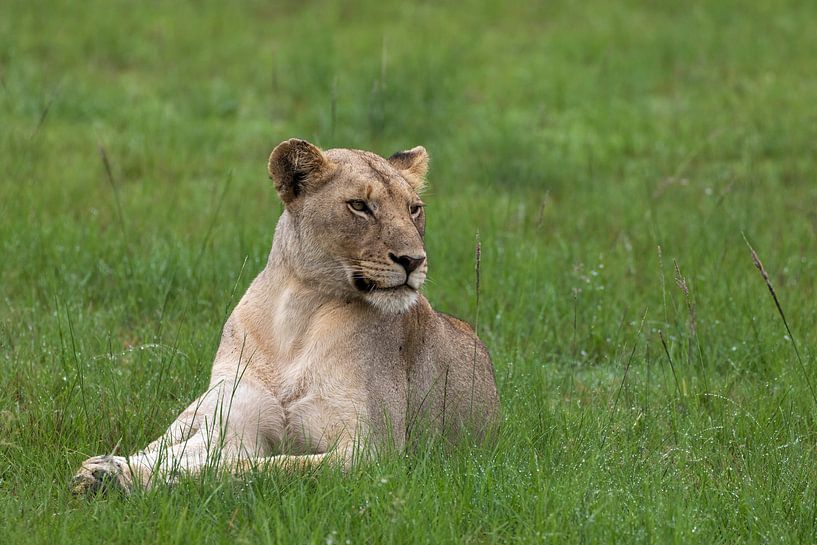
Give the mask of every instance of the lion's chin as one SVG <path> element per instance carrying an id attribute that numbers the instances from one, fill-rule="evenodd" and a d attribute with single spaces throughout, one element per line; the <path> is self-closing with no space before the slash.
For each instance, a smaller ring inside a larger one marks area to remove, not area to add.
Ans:
<path id="1" fill-rule="evenodd" d="M 414 289 L 408 286 L 401 286 L 396 288 L 380 289 L 375 289 L 367 293 L 364 297 L 365 301 L 380 311 L 386 314 L 400 314 L 406 312 L 417 302 L 418 296 L 418 292 Z"/>

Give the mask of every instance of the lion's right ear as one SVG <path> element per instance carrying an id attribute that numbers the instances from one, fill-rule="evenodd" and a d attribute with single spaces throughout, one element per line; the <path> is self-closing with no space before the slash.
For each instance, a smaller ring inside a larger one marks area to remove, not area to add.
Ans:
<path id="1" fill-rule="evenodd" d="M 324 155 L 319 148 L 304 140 L 298 139 L 289 139 L 276 146 L 269 157 L 268 172 L 282 201 L 287 205 L 303 194 L 317 187 L 326 180 L 333 170 L 334 166 Z"/>

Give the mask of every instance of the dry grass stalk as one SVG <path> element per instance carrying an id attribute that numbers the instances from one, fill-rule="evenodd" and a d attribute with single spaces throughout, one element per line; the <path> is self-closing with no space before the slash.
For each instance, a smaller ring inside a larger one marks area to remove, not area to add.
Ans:
<path id="1" fill-rule="evenodd" d="M 662 298 L 664 313 L 664 322 L 667 323 L 668 321 L 668 316 L 666 296 L 666 291 L 664 271 L 664 267 L 662 249 L 659 243 L 657 247 L 657 252 L 659 264 L 660 279 L 661 281 Z"/>
<path id="2" fill-rule="evenodd" d="M 677 285 L 684 295 L 684 297 L 688 312 L 688 326 L 690 338 L 688 348 L 688 361 L 692 362 L 694 359 L 694 349 L 697 344 L 697 318 L 695 306 L 691 296 L 689 286 L 686 279 L 681 272 L 677 260 L 673 259 L 675 274 L 675 280 Z"/>
<path id="3" fill-rule="evenodd" d="M 473 410 L 473 403 L 475 383 L 475 372 L 478 343 L 477 337 L 479 329 L 480 286 L 481 276 L 481 242 L 478 230 L 476 233 L 475 260 L 475 280 L 476 302 L 474 330 L 475 334 L 473 350 L 472 369 L 471 392 L 470 409 Z"/>
<path id="4" fill-rule="evenodd" d="M 658 333 L 660 339 L 669 363 L 673 376 L 679 398 L 679 399 L 683 397 L 676 371 L 669 351 L 667 343 L 662 330 L 659 330 Z"/>
<path id="5" fill-rule="evenodd" d="M 741 234 L 751 253 L 753 263 L 760 273 L 772 297 L 778 312 L 783 322 L 786 331 L 791 342 L 802 373 L 816 406 L 817 404 L 817 395 L 812 384 L 796 343 L 795 338 L 790 328 L 782 306 L 774 288 L 771 282 L 770 277 L 758 255 L 744 234 Z"/>

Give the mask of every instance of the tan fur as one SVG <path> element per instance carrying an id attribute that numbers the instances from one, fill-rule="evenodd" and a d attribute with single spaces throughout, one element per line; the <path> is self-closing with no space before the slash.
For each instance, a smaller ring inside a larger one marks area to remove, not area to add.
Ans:
<path id="1" fill-rule="evenodd" d="M 498 420 L 499 403 L 489 354 L 467 323 L 434 311 L 419 291 L 427 271 L 423 239 L 425 219 L 419 195 L 428 163 L 427 151 L 421 146 L 386 159 L 365 151 L 336 149 L 325 152 L 302 140 L 289 140 L 277 146 L 270 157 L 269 172 L 286 209 L 279 220 L 267 266 L 253 282 L 225 324 L 207 391 L 181 414 L 164 435 L 132 457 L 100 456 L 85 460 L 73 483 L 75 492 L 94 491 L 108 481 L 128 491 L 136 482 L 143 486 L 172 479 L 178 472 L 197 473 L 209 464 L 237 472 L 272 465 L 288 468 L 308 467 L 329 461 L 348 466 L 356 456 L 367 456 L 382 447 L 404 448 L 417 429 L 439 433 L 454 441 L 465 431 L 479 435 Z"/>

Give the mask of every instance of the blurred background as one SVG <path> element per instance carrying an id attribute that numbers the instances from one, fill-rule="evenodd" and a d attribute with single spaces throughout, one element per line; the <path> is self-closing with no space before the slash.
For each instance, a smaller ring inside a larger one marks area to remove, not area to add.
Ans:
<path id="1" fill-rule="evenodd" d="M 432 155 L 427 195 L 429 274 L 426 292 L 433 305 L 475 323 L 493 353 L 514 444 L 551 460 L 546 481 L 567 499 L 550 507 L 556 519 L 530 519 L 523 528 L 564 527 L 577 494 L 586 500 L 589 483 L 576 484 L 581 473 L 623 495 L 599 511 L 609 530 L 646 527 L 643 498 L 651 491 L 655 536 L 744 536 L 745 525 L 718 517 L 784 482 L 791 495 L 775 497 L 754 523 L 761 535 L 807 536 L 814 461 L 813 397 L 817 275 L 817 31 L 817 3 L 793 0 L 743 1 L 431 2 L 162 2 L 1 0 L 0 13 L 0 396 L 4 487 L 23 498 L 57 497 L 64 478 L 85 453 L 106 452 L 119 441 L 126 452 L 153 438 L 205 384 L 224 318 L 265 262 L 280 205 L 265 172 L 268 154 L 280 140 L 301 136 L 321 146 L 367 149 L 383 155 L 422 144 Z M 635 449 L 667 453 L 637 485 L 626 470 L 614 475 L 569 465 L 592 457 L 586 443 L 570 443 L 583 424 L 607 447 L 618 444 L 620 468 L 637 467 Z M 799 361 L 762 279 L 754 268 L 743 235 L 759 252 L 772 278 L 802 357 Z M 719 490 L 712 517 L 698 512 L 692 493 L 702 482 Z M 465 513 L 453 535 L 472 524 L 493 536 L 500 518 Z M 729 473 L 735 456 L 780 471 L 763 475 Z M 738 445 L 800 445 L 783 453 L 738 451 Z M 475 271 L 476 234 L 481 242 L 481 294 L 477 306 Z M 674 505 L 691 505 L 676 528 Z M 658 498 L 667 485 L 677 492 L 664 505 Z M 529 498 L 522 490 L 506 490 L 506 497 Z M 532 499 L 511 511 L 537 508 Z M 747 423 L 743 409 L 765 426 Z"/>

